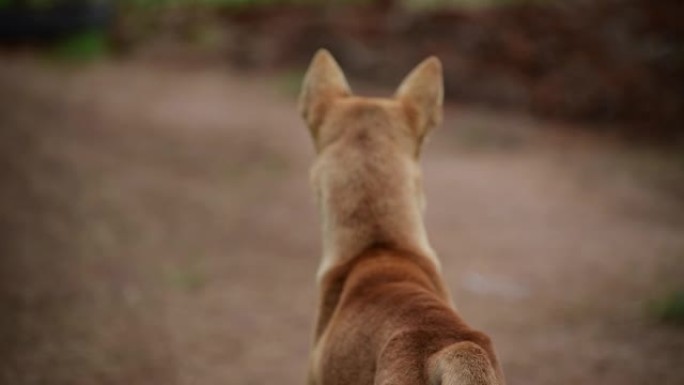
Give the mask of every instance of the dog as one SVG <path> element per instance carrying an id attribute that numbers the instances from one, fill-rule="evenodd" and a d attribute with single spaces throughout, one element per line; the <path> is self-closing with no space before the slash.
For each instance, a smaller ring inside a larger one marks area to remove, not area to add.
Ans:
<path id="1" fill-rule="evenodd" d="M 427 136 L 442 120 L 443 84 L 441 62 L 435 57 L 428 57 L 407 75 L 391 99 L 354 96 L 338 63 L 327 50 L 321 49 L 315 54 L 304 78 L 299 101 L 299 109 L 313 140 L 317 155 L 309 173 L 321 215 L 323 255 L 317 274 L 320 296 L 308 377 L 308 385 L 504 385 L 504 377 L 489 337 L 467 325 L 453 307 L 447 288 L 440 275 L 440 263 L 429 243 L 422 217 L 425 205 L 419 162 L 421 146 Z"/>

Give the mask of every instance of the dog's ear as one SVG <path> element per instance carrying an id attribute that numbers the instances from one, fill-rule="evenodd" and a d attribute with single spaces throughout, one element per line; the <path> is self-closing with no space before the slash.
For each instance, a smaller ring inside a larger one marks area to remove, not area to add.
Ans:
<path id="1" fill-rule="evenodd" d="M 326 49 L 319 49 L 315 54 L 304 78 L 302 88 L 299 99 L 299 111 L 311 130 L 313 135 L 316 136 L 316 131 L 329 107 L 336 98 L 351 96 L 351 90 L 343 73 L 339 66 L 331 54 Z"/>
<path id="2" fill-rule="evenodd" d="M 417 131 L 416 133 L 419 140 L 422 140 L 431 129 L 441 123 L 442 117 L 443 91 L 443 84 L 442 65 L 438 58 L 432 56 L 423 61 L 410 72 L 402 82 L 394 96 L 403 104 L 412 125 Z"/>

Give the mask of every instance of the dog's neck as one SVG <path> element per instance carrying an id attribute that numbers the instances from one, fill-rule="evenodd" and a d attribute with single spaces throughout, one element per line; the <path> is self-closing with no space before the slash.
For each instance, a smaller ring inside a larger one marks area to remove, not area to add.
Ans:
<path id="1" fill-rule="evenodd" d="M 332 268 L 350 260 L 370 247 L 379 246 L 399 249 L 424 256 L 432 261 L 438 269 L 439 263 L 428 241 L 422 217 L 424 202 L 418 164 L 408 156 L 393 151 L 385 145 L 376 147 L 366 139 L 363 146 L 344 142 L 334 145 L 319 157 L 312 170 L 312 180 L 317 191 L 323 231 L 323 256 L 318 273 L 319 280 Z"/>

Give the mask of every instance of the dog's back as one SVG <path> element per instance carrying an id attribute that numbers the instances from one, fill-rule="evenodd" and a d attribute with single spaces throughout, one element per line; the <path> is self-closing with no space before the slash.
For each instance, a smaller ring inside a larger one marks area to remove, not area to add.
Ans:
<path id="1" fill-rule="evenodd" d="M 446 292 L 436 270 L 422 257 L 380 246 L 366 251 L 348 263 L 331 270 L 322 280 L 322 298 L 316 337 L 318 342 L 314 352 L 314 383 L 330 385 L 365 384 L 474 384 L 499 384 L 495 368 L 498 364 L 488 336 L 469 328 L 449 306 Z"/>

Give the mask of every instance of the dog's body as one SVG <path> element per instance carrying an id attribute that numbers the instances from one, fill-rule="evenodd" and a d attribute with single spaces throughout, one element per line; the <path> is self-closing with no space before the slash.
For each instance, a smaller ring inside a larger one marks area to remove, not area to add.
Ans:
<path id="1" fill-rule="evenodd" d="M 441 121 L 442 88 L 441 65 L 436 58 L 427 59 L 404 80 L 394 99 L 365 98 L 353 96 L 338 65 L 327 51 L 321 50 L 316 54 L 306 76 L 300 100 L 300 109 L 312 133 L 318 154 L 311 173 L 322 216 L 324 254 L 318 274 L 321 296 L 309 377 L 310 385 L 326 385 L 503 384 L 503 376 L 488 337 L 468 327 L 458 316 L 450 303 L 448 292 L 439 274 L 439 262 L 429 245 L 422 219 L 424 203 L 418 161 L 422 141 L 429 131 Z"/>

